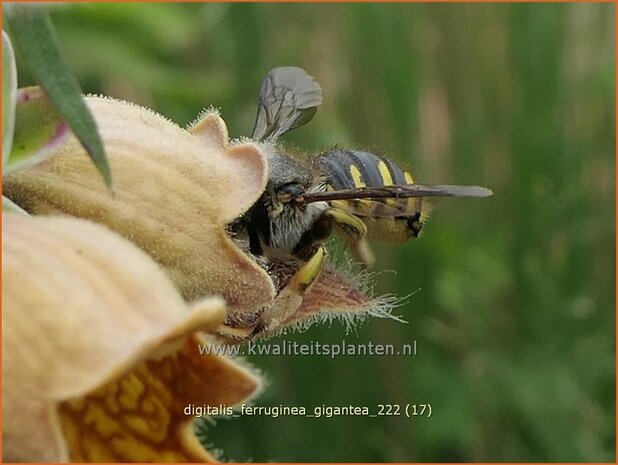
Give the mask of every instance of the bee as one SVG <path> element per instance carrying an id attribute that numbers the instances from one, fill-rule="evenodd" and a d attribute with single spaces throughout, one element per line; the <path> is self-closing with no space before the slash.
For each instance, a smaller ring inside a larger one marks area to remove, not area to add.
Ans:
<path id="1" fill-rule="evenodd" d="M 400 243 L 419 235 L 426 217 L 429 197 L 484 197 L 492 195 L 491 189 L 475 186 L 435 185 L 416 184 L 411 173 L 387 158 L 369 152 L 335 148 L 302 160 L 286 154 L 279 141 L 282 135 L 307 123 L 312 119 L 322 101 L 322 87 L 300 67 L 279 67 L 271 70 L 264 80 L 259 94 L 257 114 L 251 137 L 266 155 L 270 178 L 260 199 L 230 227 L 234 234 L 244 234 L 248 238 L 249 250 L 254 256 L 282 260 L 291 255 L 304 263 L 293 278 L 296 292 L 301 296 L 317 278 L 325 259 L 326 251 L 323 244 L 334 231 L 344 239 L 353 257 L 365 268 L 375 262 L 367 239 Z M 274 310 L 266 310 L 261 316 L 255 331 L 259 332 L 273 327 L 280 318 Z"/>

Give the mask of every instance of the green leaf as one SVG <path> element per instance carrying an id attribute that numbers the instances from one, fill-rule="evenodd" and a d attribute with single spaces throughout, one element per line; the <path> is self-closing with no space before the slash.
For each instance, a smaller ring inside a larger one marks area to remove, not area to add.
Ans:
<path id="1" fill-rule="evenodd" d="M 4 196 L 2 196 L 2 211 L 5 212 L 18 213 L 26 215 L 28 215 L 28 213 L 8 198 Z"/>
<path id="2" fill-rule="evenodd" d="M 34 76 L 46 92 L 53 103 L 84 147 L 100 172 L 106 184 L 111 187 L 111 175 L 105 154 L 103 145 L 93 117 L 86 105 L 77 82 L 68 69 L 61 56 L 55 33 L 47 12 L 43 7 L 36 5 L 26 5 L 12 4 L 5 7 L 4 12 L 9 23 L 13 42 L 20 55 L 30 68 Z"/>
<path id="3" fill-rule="evenodd" d="M 6 164 L 12 145 L 15 115 L 15 109 L 17 86 L 17 78 L 15 60 L 13 49 L 9 38 L 3 29 L 2 34 L 2 148 L 3 152 L 2 167 Z"/>
<path id="4" fill-rule="evenodd" d="M 71 133 L 67 124 L 41 87 L 29 87 L 18 90 L 16 99 L 14 135 L 11 152 L 4 170 L 4 176 L 21 169 L 33 166 L 57 152 L 62 146 Z"/>

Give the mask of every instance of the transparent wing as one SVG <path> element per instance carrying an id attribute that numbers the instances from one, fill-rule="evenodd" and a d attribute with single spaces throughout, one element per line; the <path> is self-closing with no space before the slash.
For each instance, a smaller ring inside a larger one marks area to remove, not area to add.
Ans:
<path id="1" fill-rule="evenodd" d="M 408 185 L 397 185 L 374 187 L 365 187 L 306 193 L 299 201 L 306 203 L 311 203 L 321 201 L 361 199 L 368 199 L 372 200 L 383 199 L 398 199 L 418 197 L 487 197 L 494 194 L 490 189 L 478 186 L 436 185 L 406 184 Z"/>
<path id="2" fill-rule="evenodd" d="M 307 123 L 314 115 L 322 101 L 322 90 L 320 85 L 302 69 L 297 67 L 279 67 L 271 70 L 263 82 L 258 102 L 258 111 L 252 134 L 252 138 L 259 141 L 266 140 L 275 140 L 285 133 Z"/>
<path id="3" fill-rule="evenodd" d="M 487 197 L 493 195 L 491 190 L 483 187 L 475 186 L 440 185 L 431 185 L 409 184 L 378 187 L 372 187 L 356 188 L 310 193 L 296 200 L 302 203 L 311 203 L 321 201 L 328 202 L 335 207 L 343 209 L 358 216 L 383 217 L 410 216 L 425 209 L 430 205 L 424 200 L 430 200 L 447 197 Z"/>

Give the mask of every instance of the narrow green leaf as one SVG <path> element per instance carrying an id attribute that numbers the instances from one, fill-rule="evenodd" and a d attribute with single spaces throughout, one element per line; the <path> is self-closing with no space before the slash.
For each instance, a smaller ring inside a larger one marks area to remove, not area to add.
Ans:
<path id="1" fill-rule="evenodd" d="M 14 136 L 10 155 L 5 165 L 3 174 L 7 175 L 18 170 L 32 166 L 44 160 L 58 151 L 71 134 L 69 127 L 41 87 L 36 86 L 18 89 L 15 110 Z"/>
<path id="2" fill-rule="evenodd" d="M 67 122 L 88 153 L 103 177 L 106 184 L 111 187 L 111 175 L 101 140 L 93 117 L 86 105 L 77 82 L 68 69 L 61 55 L 55 33 L 47 12 L 43 7 L 36 5 L 27 5 L 11 4 L 4 12 L 8 20 L 14 44 L 20 55 L 30 68 L 35 78 L 45 90 L 51 100 Z"/>
<path id="3" fill-rule="evenodd" d="M 6 163 L 11 150 L 13 135 L 15 116 L 15 110 L 17 86 L 17 78 L 15 60 L 13 49 L 9 38 L 3 29 L 2 34 L 2 157 L 2 164 L 3 168 Z"/>
<path id="4" fill-rule="evenodd" d="M 18 213 L 26 215 L 28 215 L 28 213 L 23 209 L 8 198 L 4 196 L 2 196 L 2 211 L 5 212 Z"/>

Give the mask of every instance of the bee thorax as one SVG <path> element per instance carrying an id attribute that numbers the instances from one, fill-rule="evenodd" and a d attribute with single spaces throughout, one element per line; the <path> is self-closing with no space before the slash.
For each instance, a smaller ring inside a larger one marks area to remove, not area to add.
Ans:
<path id="1" fill-rule="evenodd" d="M 319 202 L 310 205 L 299 207 L 286 206 L 276 217 L 271 218 L 270 227 L 270 246 L 279 249 L 291 251 L 299 242 L 304 233 L 308 231 L 316 221 L 328 207 L 326 203 Z"/>

